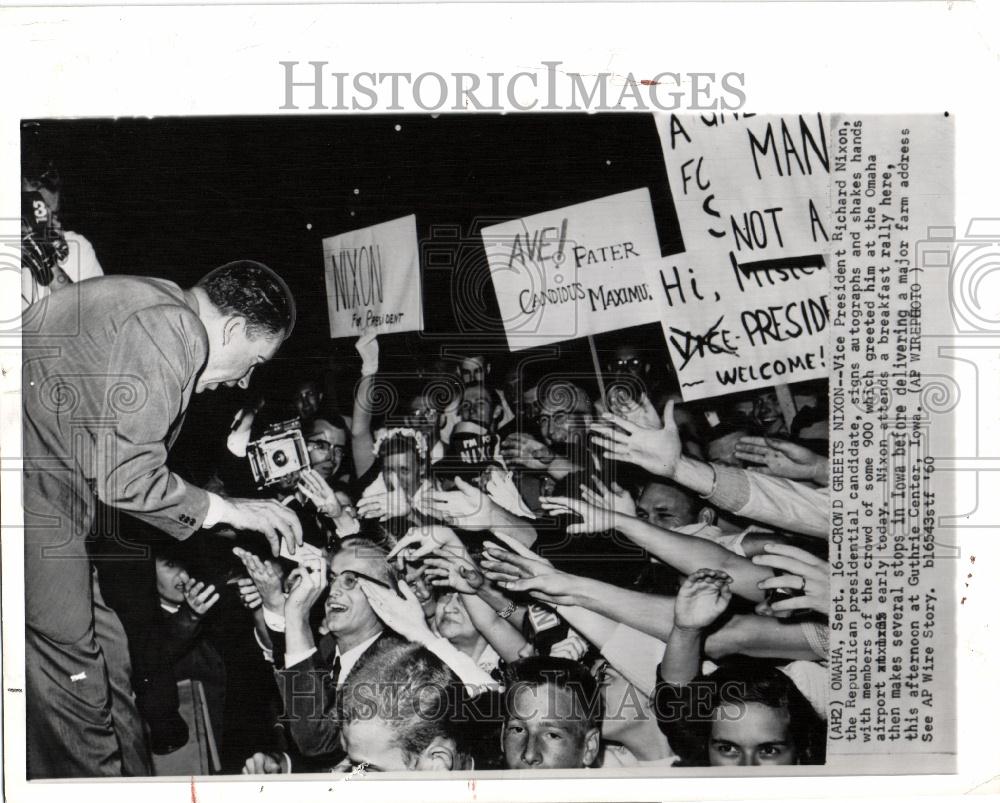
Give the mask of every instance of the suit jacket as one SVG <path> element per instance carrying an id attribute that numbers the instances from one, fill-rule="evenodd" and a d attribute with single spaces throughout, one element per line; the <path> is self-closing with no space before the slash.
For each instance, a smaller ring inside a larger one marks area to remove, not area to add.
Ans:
<path id="1" fill-rule="evenodd" d="M 94 520 L 94 495 L 110 506 L 128 512 L 175 537 L 185 538 L 200 528 L 208 509 L 207 492 L 189 485 L 165 466 L 168 449 L 179 431 L 182 418 L 208 354 L 208 337 L 199 319 L 196 298 L 169 281 L 120 276 L 84 280 L 29 307 L 23 320 L 23 375 L 26 596 L 28 624 L 58 641 L 76 641 L 90 628 L 89 569 L 84 541 Z"/>
<path id="2" fill-rule="evenodd" d="M 284 717 L 291 737 L 302 756 L 321 759 L 323 766 L 333 766 L 345 758 L 340 742 L 340 728 L 336 718 L 337 690 L 336 679 L 330 675 L 336 651 L 336 641 L 329 635 L 320 638 L 315 653 L 291 667 L 284 667 L 284 634 L 269 630 L 275 659 L 275 675 L 284 705 Z M 377 638 L 366 652 L 387 639 L 399 640 L 399 636 L 387 629 Z"/>

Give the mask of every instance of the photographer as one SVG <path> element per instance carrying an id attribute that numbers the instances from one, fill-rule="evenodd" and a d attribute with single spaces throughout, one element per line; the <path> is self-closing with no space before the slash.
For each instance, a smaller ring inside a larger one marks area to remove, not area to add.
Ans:
<path id="1" fill-rule="evenodd" d="M 50 160 L 27 158 L 21 184 L 22 196 L 22 217 L 21 226 L 22 248 L 22 310 L 47 296 L 53 291 L 83 280 L 104 275 L 91 242 L 76 232 L 63 230 L 61 221 L 62 179 L 56 167 Z"/>

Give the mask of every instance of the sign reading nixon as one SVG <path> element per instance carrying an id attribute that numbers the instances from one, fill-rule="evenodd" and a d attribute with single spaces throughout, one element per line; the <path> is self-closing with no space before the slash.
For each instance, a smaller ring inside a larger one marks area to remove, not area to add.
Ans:
<path id="1" fill-rule="evenodd" d="M 658 306 L 642 263 L 660 260 L 660 249 L 648 189 L 642 188 L 481 229 L 491 275 L 511 351 L 515 351 L 652 322 L 658 319 Z"/>
<path id="2" fill-rule="evenodd" d="M 326 288 L 332 338 L 358 336 L 362 330 L 380 333 L 418 331 L 423 328 L 420 271 L 415 215 L 410 216 L 325 238 L 323 242 Z"/>

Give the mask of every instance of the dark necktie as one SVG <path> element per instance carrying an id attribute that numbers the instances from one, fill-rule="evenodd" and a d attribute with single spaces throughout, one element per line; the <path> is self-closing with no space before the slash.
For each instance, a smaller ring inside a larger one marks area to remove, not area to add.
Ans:
<path id="1" fill-rule="evenodd" d="M 332 710 L 336 704 L 337 694 L 337 682 L 340 674 L 341 666 L 340 655 L 337 653 L 331 666 L 330 672 L 323 676 L 323 692 L 324 696 L 323 707 L 324 712 L 328 712 Z"/>

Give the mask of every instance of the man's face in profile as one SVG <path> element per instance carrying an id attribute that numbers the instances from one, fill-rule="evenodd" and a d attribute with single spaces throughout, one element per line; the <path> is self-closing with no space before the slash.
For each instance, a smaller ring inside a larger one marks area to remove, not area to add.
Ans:
<path id="1" fill-rule="evenodd" d="M 284 341 L 284 331 L 269 337 L 262 333 L 256 336 L 249 336 L 245 317 L 234 316 L 225 322 L 221 336 L 213 343 L 210 339 L 208 361 L 197 381 L 195 392 L 215 389 L 219 386 L 247 388 L 253 372 L 257 366 L 272 359 Z"/>

